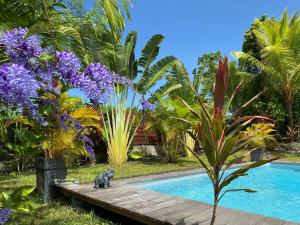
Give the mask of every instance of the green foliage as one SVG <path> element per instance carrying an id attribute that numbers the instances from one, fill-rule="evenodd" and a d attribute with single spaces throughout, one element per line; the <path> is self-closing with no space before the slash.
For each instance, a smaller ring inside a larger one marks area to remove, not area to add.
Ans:
<path id="1" fill-rule="evenodd" d="M 140 66 L 145 69 L 144 70 L 143 73 L 147 72 L 152 62 L 155 60 L 159 53 L 159 46 L 162 42 L 164 40 L 164 36 L 160 34 L 158 34 L 151 37 L 151 38 L 146 44 L 142 50 L 141 55 L 141 56 L 139 59 L 139 66 Z"/>
<path id="2" fill-rule="evenodd" d="M 194 100 L 193 92 L 190 90 L 189 81 L 189 76 L 184 65 L 181 61 L 177 60 L 176 60 L 173 66 L 170 71 L 170 74 L 166 76 L 166 80 L 167 82 L 154 92 L 154 93 L 151 97 L 152 101 L 154 101 L 167 95 L 173 99 L 179 96 L 191 104 Z"/>
<path id="3" fill-rule="evenodd" d="M 34 207 L 32 202 L 31 202 L 29 198 L 29 194 L 32 193 L 35 188 L 36 187 L 27 185 L 25 186 L 21 186 L 16 189 L 10 194 L 3 192 L 0 193 L 0 207 L 3 208 L 8 208 L 13 210 L 13 217 L 14 217 L 19 213 L 28 213 L 32 211 L 33 211 Z"/>
<path id="4" fill-rule="evenodd" d="M 201 96 L 206 97 L 212 96 L 215 75 L 218 69 L 218 60 L 222 58 L 222 56 L 220 52 L 219 51 L 215 53 L 204 54 L 200 57 L 198 59 L 198 67 L 193 70 L 194 78 L 193 84 L 194 84 L 195 89 L 199 92 L 201 88 Z M 200 86 L 201 83 L 201 87 Z"/>
<path id="5" fill-rule="evenodd" d="M 133 149 L 130 153 L 130 158 L 135 159 L 135 160 L 143 158 L 143 156 L 142 152 L 137 149 Z"/>
<path id="6" fill-rule="evenodd" d="M 7 147 L 14 156 L 14 159 L 17 160 L 18 166 L 18 172 L 23 171 L 24 171 L 26 164 L 28 159 L 32 158 L 42 151 L 39 147 L 40 142 L 42 141 L 44 137 L 43 134 L 37 134 L 32 131 L 29 131 L 30 127 L 27 126 L 21 123 L 16 123 L 14 128 L 12 128 L 12 131 L 14 135 L 14 139 L 7 143 Z"/>
<path id="7" fill-rule="evenodd" d="M 177 122 L 175 118 L 179 116 L 179 115 L 184 117 L 187 116 L 188 112 L 183 106 L 181 102 L 175 99 L 174 99 L 168 98 L 158 98 L 158 106 L 154 112 L 147 114 L 147 119 L 146 130 L 159 132 L 162 143 L 162 148 L 164 156 L 166 157 L 168 161 L 173 163 L 177 161 L 184 151 L 184 147 L 180 140 L 182 140 L 184 135 L 184 131 L 188 126 L 181 121 Z"/>
<path id="8" fill-rule="evenodd" d="M 4 1 L 0 1 L 0 15 L 1 13 L 0 22 L 0 28 L 4 30 L 5 29 L 12 29 L 18 27 L 30 27 L 35 21 L 42 12 L 41 1 L 37 0 L 26 0 L 20 1 L 10 0 L 6 0 Z"/>
<path id="9" fill-rule="evenodd" d="M 145 90 L 147 90 L 154 86 L 158 80 L 160 80 L 172 67 L 176 61 L 177 60 L 175 57 L 171 56 L 168 56 L 160 60 L 152 66 L 151 67 L 149 70 L 144 73 L 141 79 L 138 83 L 137 85 L 140 91 L 147 89 Z"/>
<path id="10" fill-rule="evenodd" d="M 258 28 L 256 22 L 252 23 L 250 29 L 245 32 L 244 36 L 244 40 L 242 48 L 242 51 L 250 55 L 259 60 L 261 60 L 260 51 L 262 50 L 260 45 L 255 35 L 254 30 L 256 30 Z M 260 69 L 246 62 L 240 62 L 242 65 L 244 71 L 258 75 L 261 71 Z M 273 20 L 276 18 L 272 17 L 270 19 L 267 15 L 263 15 L 257 20 L 262 21 Z"/>
<path id="11" fill-rule="evenodd" d="M 238 59 L 262 70 L 267 79 L 269 85 L 273 87 L 284 100 L 285 107 L 288 113 L 289 125 L 292 129 L 294 127 L 293 112 L 293 104 L 295 99 L 295 95 L 299 92 L 300 72 L 299 44 L 300 36 L 300 18 L 296 13 L 290 20 L 286 9 L 279 21 L 272 19 L 264 21 L 256 20 L 253 32 L 261 49 L 259 53 L 261 59 L 258 59 L 244 52 L 235 52 L 234 54 Z"/>
<path id="12" fill-rule="evenodd" d="M 130 20 L 131 19 L 128 6 L 132 4 L 132 0 L 123 0 L 119 1 L 115 0 L 97 0 L 96 2 L 96 6 L 98 5 L 102 10 L 106 16 L 112 34 L 115 40 L 119 41 L 121 37 L 121 35 L 125 28 L 125 20 L 124 15 L 121 10 L 121 6 L 123 8 L 127 16 L 128 20 Z"/>

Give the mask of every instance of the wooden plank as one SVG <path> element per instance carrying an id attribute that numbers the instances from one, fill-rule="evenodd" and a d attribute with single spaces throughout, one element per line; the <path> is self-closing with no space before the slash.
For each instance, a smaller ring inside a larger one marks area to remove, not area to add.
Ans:
<path id="1" fill-rule="evenodd" d="M 260 216 L 249 214 L 242 212 L 240 212 L 239 215 L 239 217 L 235 218 L 232 220 L 230 221 L 232 222 L 227 222 L 226 225 L 228 224 L 229 225 L 246 224 L 251 225 L 256 222 L 261 221 L 262 217 Z"/>
<path id="2" fill-rule="evenodd" d="M 286 221 L 284 221 L 283 225 L 297 225 L 298 223 Z"/>
<path id="3" fill-rule="evenodd" d="M 219 207 L 215 223 L 217 225 L 226 225 L 234 220 L 238 219 L 242 216 L 239 211 L 234 211 L 230 209 L 224 208 Z M 212 214 L 212 208 L 201 213 L 195 214 L 195 215 L 191 217 L 185 218 L 185 222 L 188 224 L 192 224 L 199 223 L 205 225 L 209 225 L 211 220 Z"/>
<path id="4" fill-rule="evenodd" d="M 183 202 L 183 200 L 175 198 L 174 196 L 173 198 L 171 198 L 167 200 L 163 201 L 159 203 L 153 204 L 153 206 L 146 208 L 137 209 L 137 213 L 138 212 L 142 213 L 146 215 L 148 214 L 146 213 L 151 214 L 152 211 L 160 209 L 167 207 L 170 207 L 175 204 Z"/>
<path id="5" fill-rule="evenodd" d="M 173 212 L 164 214 L 163 217 L 167 218 L 182 219 L 188 218 L 206 210 L 207 210 L 212 207 L 211 206 L 207 204 L 199 205 L 199 203 L 195 202 L 183 202 L 186 204 L 181 206 L 180 205 L 179 209 L 181 208 L 183 209 L 179 210 L 175 208 Z M 182 207 L 185 206 L 184 208 Z"/>
<path id="6" fill-rule="evenodd" d="M 268 224 L 277 225 L 283 225 L 284 221 L 273 218 L 268 218 L 266 217 L 261 220 L 255 223 L 255 225 L 257 224 L 258 225 L 258 224 L 261 225 L 270 225 Z"/>
<path id="7" fill-rule="evenodd" d="M 136 209 L 141 210 L 147 207 L 148 208 L 153 205 L 155 205 L 161 202 L 163 202 L 168 200 L 171 198 L 168 196 L 164 196 L 162 197 L 153 195 L 155 196 L 153 196 L 149 195 L 148 197 L 144 196 L 141 196 L 137 199 L 136 199 L 122 203 L 117 204 L 120 206 L 127 207 L 127 208 L 132 210 Z M 140 204 L 141 203 L 143 204 Z"/>
<path id="8" fill-rule="evenodd" d="M 183 217 L 181 216 L 187 217 L 193 214 L 211 207 L 211 206 L 207 204 L 203 204 L 199 205 L 199 203 L 194 201 L 186 200 L 185 202 L 179 203 L 172 207 L 165 207 L 167 208 L 159 209 L 152 212 L 163 218 L 168 217 Z"/>

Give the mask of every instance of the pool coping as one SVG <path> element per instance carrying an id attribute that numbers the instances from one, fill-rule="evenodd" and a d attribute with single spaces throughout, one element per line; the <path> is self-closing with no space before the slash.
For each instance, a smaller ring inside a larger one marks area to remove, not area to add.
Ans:
<path id="1" fill-rule="evenodd" d="M 197 169 L 193 169 L 183 170 L 173 171 L 155 174 L 145 175 L 132 177 L 119 179 L 114 180 L 110 181 L 114 184 L 123 185 L 128 184 L 132 184 L 142 182 L 147 182 L 171 178 L 169 179 L 186 176 L 206 173 L 205 169 L 203 168 L 195 168 Z M 300 162 L 280 161 L 273 161 L 275 162 L 271 162 L 271 164 L 281 164 L 292 165 L 296 165 L 300 166 Z M 247 163 L 237 164 L 233 165 L 230 169 L 234 169 L 245 165 L 251 164 L 251 161 Z"/>

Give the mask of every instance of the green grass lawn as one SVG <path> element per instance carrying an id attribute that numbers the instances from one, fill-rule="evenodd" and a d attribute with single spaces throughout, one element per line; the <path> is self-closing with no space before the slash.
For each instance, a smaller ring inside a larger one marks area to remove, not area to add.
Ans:
<path id="1" fill-rule="evenodd" d="M 170 163 L 153 161 L 149 162 L 130 162 L 120 167 L 114 167 L 107 164 L 101 164 L 77 167 L 69 169 L 68 174 L 68 178 L 73 178 L 78 179 L 83 183 L 92 183 L 95 176 L 109 168 L 113 168 L 116 173 L 115 179 L 152 174 L 189 169 L 198 168 L 200 167 L 196 159 L 194 158 L 182 158 L 176 163 Z M 36 194 L 32 198 L 37 208 L 33 214 L 20 216 L 13 222 L 8 224 L 28 225 L 79 225 L 83 224 L 87 225 L 92 224 L 114 224 L 110 221 L 108 221 L 96 216 L 92 213 L 78 210 L 63 202 L 52 202 L 44 204 Z M 31 172 L 21 174 L 11 173 L 10 175 L 0 176 L 0 191 L 5 191 L 10 192 L 19 186 L 26 185 L 35 185 L 35 173 Z M 271 153 L 272 156 L 280 156 L 281 160 L 290 161 L 296 161 L 300 162 L 300 155 L 295 155 L 283 153 Z"/>

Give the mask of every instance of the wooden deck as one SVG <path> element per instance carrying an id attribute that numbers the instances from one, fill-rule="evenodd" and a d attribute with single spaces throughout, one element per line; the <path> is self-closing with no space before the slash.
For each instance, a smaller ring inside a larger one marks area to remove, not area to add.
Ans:
<path id="1" fill-rule="evenodd" d="M 152 225 L 168 224 L 185 225 L 209 225 L 212 212 L 212 205 L 168 195 L 162 194 L 119 182 L 115 182 L 109 189 L 94 189 L 92 184 L 64 184 L 59 186 L 59 188 L 64 195 L 69 196 L 74 199 L 89 203 L 96 206 L 139 222 Z M 300 223 L 295 223 L 248 213 L 226 208 L 220 207 L 218 208 L 216 225 L 299 225 Z"/>

